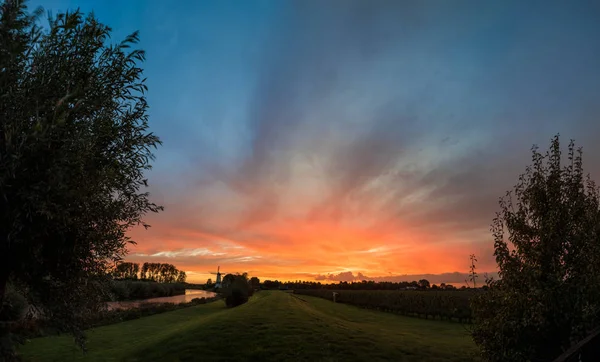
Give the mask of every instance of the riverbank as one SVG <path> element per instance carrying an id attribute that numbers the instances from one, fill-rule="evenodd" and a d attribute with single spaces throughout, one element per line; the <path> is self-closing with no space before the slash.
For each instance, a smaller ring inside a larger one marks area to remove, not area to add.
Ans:
<path id="1" fill-rule="evenodd" d="M 152 281 L 142 280 L 114 280 L 110 282 L 110 292 L 114 301 L 138 300 L 164 297 L 168 297 L 185 294 L 186 286 L 184 283 L 160 283 Z"/>
<path id="2" fill-rule="evenodd" d="M 88 328 L 92 328 L 102 326 L 128 321 L 163 313 L 170 312 L 199 305 L 215 302 L 221 299 L 221 295 L 215 295 L 207 297 L 197 296 L 188 301 L 178 303 L 168 302 L 159 303 L 150 301 L 140 301 L 139 304 L 135 302 L 126 302 L 130 304 L 125 307 L 122 305 L 105 310 L 90 318 L 87 323 Z"/>
<path id="3" fill-rule="evenodd" d="M 83 321 L 86 329 L 109 325 L 151 316 L 158 314 L 175 311 L 181 309 L 215 302 L 222 299 L 221 295 L 205 291 L 206 297 L 197 292 L 193 292 L 184 296 L 189 299 L 180 303 L 173 300 L 169 301 L 170 298 L 179 298 L 179 296 L 164 298 L 155 298 L 168 301 L 158 302 L 151 300 L 116 302 L 121 304 L 117 306 L 111 306 L 92 315 L 91 315 Z M 44 320 L 33 318 L 26 318 L 18 321 L 14 321 L 10 323 L 8 328 L 16 335 L 26 338 L 40 338 L 46 336 L 48 332 L 45 327 Z"/>
<path id="4" fill-rule="evenodd" d="M 323 361 L 372 361 L 383 360 L 406 361 L 475 361 L 476 348 L 464 327 L 457 323 L 418 319 L 354 307 L 308 296 L 297 296 L 281 292 L 262 291 L 251 298 L 249 303 L 228 310 L 223 303 L 211 303 L 93 329 L 88 332 L 89 342 L 86 356 L 76 348 L 69 336 L 48 337 L 30 340 L 20 351 L 26 361 L 103 361 L 112 360 L 145 361 L 199 360 L 208 361 L 220 360 L 241 361 L 253 360 L 268 361 L 298 360 Z"/>
<path id="5" fill-rule="evenodd" d="M 188 303 L 197 298 L 202 298 L 211 299 L 217 297 L 217 294 L 213 292 L 203 290 L 191 289 L 185 289 L 184 293 L 172 296 L 136 300 L 116 301 L 106 303 L 109 310 L 138 308 L 141 306 L 154 303 L 154 304 L 171 303 L 175 304 Z"/>

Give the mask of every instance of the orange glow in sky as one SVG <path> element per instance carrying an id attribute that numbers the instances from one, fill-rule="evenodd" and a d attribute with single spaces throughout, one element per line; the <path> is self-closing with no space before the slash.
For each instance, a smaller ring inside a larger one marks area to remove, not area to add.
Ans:
<path id="1" fill-rule="evenodd" d="M 544 150 L 557 132 L 565 144 L 572 137 L 584 150 L 584 167 L 598 182 L 600 166 L 600 125 L 598 121 L 600 85 L 599 58 L 595 13 L 580 6 L 567 7 L 486 1 L 478 7 L 442 2 L 433 6 L 424 2 L 309 2 L 240 2 L 240 6 L 190 1 L 183 4 L 156 4 L 150 17 L 116 15 L 108 5 L 101 16 L 113 17 L 119 35 L 140 29 L 149 60 L 144 65 L 149 85 L 150 129 L 162 139 L 149 179 L 151 200 L 166 207 L 164 212 L 145 218 L 152 228 L 131 230 L 131 235 L 138 244 L 131 247 L 128 261 L 169 262 L 186 271 L 191 282 L 205 282 L 219 265 L 224 272 L 247 272 L 262 279 L 334 281 L 361 278 L 380 280 L 417 279 L 426 273 L 430 282 L 462 282 L 469 269 L 469 254 L 477 255 L 479 273 L 496 271 L 489 225 L 498 210 L 498 198 L 511 189 L 530 161 L 530 148 L 535 143 Z"/>
<path id="2" fill-rule="evenodd" d="M 284 209 L 281 202 L 277 213 L 271 213 L 261 207 L 235 213 L 221 204 L 222 209 L 208 213 L 200 212 L 186 220 L 172 211 L 176 206 L 168 207 L 164 213 L 150 216 L 151 229 L 133 229 L 131 236 L 139 243 L 132 247 L 128 260 L 139 262 L 150 261 L 171 263 L 188 272 L 188 281 L 202 283 L 215 276 L 208 273 L 220 266 L 223 272 L 246 272 L 261 279 L 298 280 L 324 280 L 328 274 L 335 280 L 348 280 L 349 271 L 358 279 L 358 274 L 380 280 L 397 280 L 401 275 L 439 274 L 454 272 L 467 273 L 470 253 L 491 252 L 491 243 L 477 243 L 483 239 L 491 240 L 484 229 L 461 234 L 456 225 L 426 224 L 419 214 L 409 216 L 410 221 L 404 222 L 400 219 L 390 219 L 368 207 L 370 203 L 362 200 L 365 210 L 352 210 L 351 202 L 346 204 L 347 210 L 330 206 L 311 207 L 303 218 L 296 213 L 307 199 L 298 199 L 295 208 Z M 482 268 L 493 269 L 490 259 L 482 257 Z M 453 277 L 444 282 L 463 282 Z M 262 212 L 269 216 L 259 217 Z"/>

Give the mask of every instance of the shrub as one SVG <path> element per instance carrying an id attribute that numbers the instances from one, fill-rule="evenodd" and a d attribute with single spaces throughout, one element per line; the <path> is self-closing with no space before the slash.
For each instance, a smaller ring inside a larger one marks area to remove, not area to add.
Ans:
<path id="1" fill-rule="evenodd" d="M 248 293 L 248 289 L 243 287 L 233 286 L 229 292 L 226 296 L 225 301 L 227 307 L 234 307 L 238 306 L 247 302 L 249 298 Z"/>
<path id="2" fill-rule="evenodd" d="M 2 305 L 0 309 L 0 321 L 16 321 L 20 319 L 25 315 L 28 305 L 26 298 L 13 287 L 9 284 L 6 291 Z"/>
<path id="3" fill-rule="evenodd" d="M 225 302 L 226 306 L 230 308 L 238 306 L 247 302 L 249 298 L 253 293 L 252 289 L 250 286 L 246 275 L 235 275 L 232 282 L 228 286 L 224 288 L 223 293 L 225 298 Z"/>

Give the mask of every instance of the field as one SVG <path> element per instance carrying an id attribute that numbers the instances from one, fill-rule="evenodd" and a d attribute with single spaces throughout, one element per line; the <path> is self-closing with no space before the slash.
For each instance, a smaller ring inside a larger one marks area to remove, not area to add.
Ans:
<path id="1" fill-rule="evenodd" d="M 295 290 L 297 294 L 307 295 L 332 300 L 332 293 L 337 292 L 336 301 L 342 303 L 349 304 L 365 308 L 373 309 L 405 315 L 418 317 L 449 320 L 470 323 L 471 319 L 470 299 L 474 295 L 474 291 L 399 291 L 375 290 L 371 291 L 365 290 L 320 290 Z"/>
<path id="2" fill-rule="evenodd" d="M 31 340 L 20 351 L 26 361 L 263 361 L 473 361 L 476 349 L 462 324 L 413 318 L 346 305 L 308 296 L 300 296 L 278 291 L 265 291 L 255 294 L 247 304 L 233 309 L 226 309 L 221 301 L 89 330 L 89 342 L 87 355 L 76 349 L 68 336 L 55 336 Z"/>

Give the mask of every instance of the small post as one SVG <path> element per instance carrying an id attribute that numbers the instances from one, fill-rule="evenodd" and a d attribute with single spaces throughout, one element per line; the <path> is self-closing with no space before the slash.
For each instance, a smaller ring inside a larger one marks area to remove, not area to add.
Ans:
<path id="1" fill-rule="evenodd" d="M 333 292 L 333 302 L 336 303 L 336 298 L 338 294 L 339 293 Z"/>

